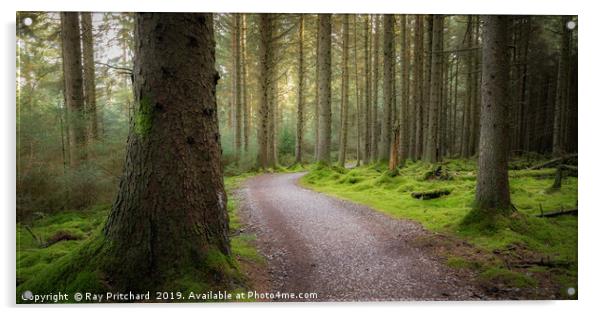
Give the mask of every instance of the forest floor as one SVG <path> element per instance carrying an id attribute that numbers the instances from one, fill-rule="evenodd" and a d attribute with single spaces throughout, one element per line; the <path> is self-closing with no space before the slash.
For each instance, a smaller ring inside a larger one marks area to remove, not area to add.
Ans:
<path id="1" fill-rule="evenodd" d="M 346 200 L 368 206 L 394 220 L 408 220 L 421 224 L 429 233 L 407 241 L 455 270 L 469 273 L 485 297 L 501 299 L 574 299 L 578 296 L 566 294 L 577 288 L 577 216 L 562 216 L 551 218 L 535 217 L 543 212 L 577 208 L 577 177 L 564 177 L 561 189 L 549 190 L 554 181 L 555 169 L 527 170 L 528 166 L 538 162 L 519 160 L 511 162 L 510 179 L 512 201 L 517 210 L 508 218 L 501 218 L 498 222 L 481 225 L 465 224 L 464 219 L 470 212 L 475 190 L 476 166 L 473 160 L 450 160 L 438 165 L 410 162 L 396 174 L 389 173 L 385 165 L 370 165 L 351 169 L 314 167 L 300 181 L 303 186 Z M 427 193 L 445 191 L 447 195 L 427 200 L 413 198 L 412 193 Z M 432 173 L 438 166 L 442 167 L 438 175 Z"/>
<path id="2" fill-rule="evenodd" d="M 512 200 L 517 209 L 510 219 L 491 226 L 467 226 L 462 224 L 474 197 L 476 169 L 473 161 L 454 161 L 443 162 L 442 174 L 432 177 L 433 165 L 410 162 L 396 174 L 390 174 L 382 164 L 350 168 L 308 166 L 308 173 L 299 173 L 299 166 L 259 175 L 252 173 L 225 177 L 230 221 L 232 253 L 241 272 L 246 276 L 248 284 L 239 289 L 261 292 L 315 292 L 319 297 L 306 300 L 392 300 L 507 299 L 574 299 L 578 295 L 567 295 L 567 288 L 577 288 L 577 216 L 563 216 L 552 218 L 535 217 L 539 212 L 575 208 L 577 204 L 577 177 L 566 177 L 559 190 L 549 191 L 554 179 L 554 169 L 527 170 L 516 164 L 510 172 Z M 28 282 L 46 275 L 95 236 L 104 224 L 110 205 L 98 205 L 87 210 L 37 214 L 33 218 L 17 223 L 17 291 Z M 419 191 L 426 192 L 446 189 L 450 194 L 431 200 L 414 199 L 410 193 Z"/>
<path id="3" fill-rule="evenodd" d="M 414 240 L 430 235 L 415 221 L 397 220 L 364 206 L 334 198 L 301 187 L 296 184 L 305 173 L 285 174 L 264 174 L 248 180 L 239 194 L 241 201 L 241 215 L 247 224 L 247 228 L 256 235 L 259 249 L 267 257 L 271 291 L 285 293 L 316 293 L 318 297 L 305 299 L 284 299 L 290 301 L 363 301 L 386 300 L 465 300 L 487 298 L 466 275 L 466 271 L 455 270 L 441 263 L 436 257 L 413 244 Z"/>

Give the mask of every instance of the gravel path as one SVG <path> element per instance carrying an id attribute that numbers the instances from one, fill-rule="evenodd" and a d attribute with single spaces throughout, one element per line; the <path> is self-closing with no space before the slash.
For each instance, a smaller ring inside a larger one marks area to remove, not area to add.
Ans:
<path id="1" fill-rule="evenodd" d="M 288 174 L 265 174 L 248 180 L 239 193 L 242 198 L 242 215 L 247 227 L 257 235 L 259 249 L 267 258 L 273 292 L 316 292 L 319 298 L 308 301 L 351 301 L 398 300 L 458 300 L 477 299 L 475 288 L 455 275 L 452 271 L 419 249 L 410 245 L 410 240 L 428 233 L 415 222 L 393 219 L 370 208 L 327 196 L 298 186 L 297 182 L 304 173 Z"/>

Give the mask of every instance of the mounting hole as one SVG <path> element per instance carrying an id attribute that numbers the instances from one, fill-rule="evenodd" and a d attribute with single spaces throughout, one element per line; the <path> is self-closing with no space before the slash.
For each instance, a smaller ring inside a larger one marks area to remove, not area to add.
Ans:
<path id="1" fill-rule="evenodd" d="M 575 288 L 571 287 L 567 289 L 567 293 L 570 297 L 571 296 L 575 295 L 576 291 Z"/>
<path id="2" fill-rule="evenodd" d="M 575 29 L 576 25 L 576 22 L 572 21 L 568 21 L 570 22 L 567 22 L 566 27 L 570 30 L 571 30 Z"/>
<path id="3" fill-rule="evenodd" d="M 33 21 L 30 17 L 27 17 L 22 20 L 24 21 L 22 21 L 24 25 L 28 26 L 32 25 Z"/>

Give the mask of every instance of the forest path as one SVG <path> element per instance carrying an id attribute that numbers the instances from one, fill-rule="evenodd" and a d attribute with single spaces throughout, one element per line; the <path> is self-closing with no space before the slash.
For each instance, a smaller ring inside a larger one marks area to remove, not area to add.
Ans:
<path id="1" fill-rule="evenodd" d="M 306 299 L 310 301 L 426 300 L 455 300 L 476 299 L 484 295 L 474 295 L 478 290 L 424 251 L 411 245 L 411 241 L 428 233 L 415 222 L 393 219 L 370 208 L 334 198 L 300 187 L 297 183 L 304 173 L 286 174 L 264 174 L 248 180 L 239 192 L 241 199 L 241 215 L 248 228 L 257 235 L 259 249 L 267 259 L 272 291 L 284 293 L 314 292 L 318 294 L 318 299 Z"/>

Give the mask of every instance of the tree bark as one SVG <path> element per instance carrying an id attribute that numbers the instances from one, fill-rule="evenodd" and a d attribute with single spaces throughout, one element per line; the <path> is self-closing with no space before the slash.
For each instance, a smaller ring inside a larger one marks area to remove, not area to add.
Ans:
<path id="1" fill-rule="evenodd" d="M 472 57 L 472 51 L 471 51 L 465 63 L 467 75 L 466 76 L 466 85 L 467 89 L 466 91 L 462 117 L 462 124 L 461 151 L 461 156 L 465 158 L 470 157 L 470 138 L 472 134 L 472 126 L 471 122 L 472 112 L 472 100 L 473 88 L 472 81 L 473 73 L 472 64 L 473 66 Z M 473 17 L 468 15 L 468 22 L 466 32 L 466 36 L 467 38 L 465 44 L 468 48 L 472 45 L 473 29 L 472 22 L 473 24 Z"/>
<path id="2" fill-rule="evenodd" d="M 507 30 L 508 16 L 484 16 L 483 52 L 482 56 L 483 72 L 481 116 L 480 148 L 479 153 L 477 183 L 475 205 L 476 210 L 492 215 L 505 213 L 511 209 L 508 174 L 509 123 L 508 119 L 509 101 L 508 95 L 509 89 L 509 56 Z"/>
<path id="3" fill-rule="evenodd" d="M 319 105 L 320 113 L 319 118 L 320 122 L 319 137 L 318 141 L 319 145 L 318 150 L 318 162 L 323 164 L 330 165 L 331 129 L 331 14 L 319 14 L 318 22 L 319 22 L 318 60 L 319 76 L 318 80 L 319 90 Z"/>
<path id="4" fill-rule="evenodd" d="M 241 78 L 242 74 L 241 67 L 241 55 L 240 51 L 241 35 L 240 37 L 241 29 L 241 17 L 239 13 L 234 13 L 234 22 L 232 35 L 234 39 L 233 41 L 234 45 L 233 50 L 233 63 L 234 67 L 232 71 L 233 77 L 233 89 L 235 113 L 235 154 L 236 163 L 239 162 L 242 149 L 242 100 L 242 96 L 241 89 L 242 91 Z"/>
<path id="5" fill-rule="evenodd" d="M 439 110 L 441 99 L 441 95 L 443 63 L 442 47 L 443 41 L 443 16 L 439 15 L 433 15 L 433 30 L 432 34 L 431 63 L 430 82 L 431 86 L 430 91 L 430 100 L 428 120 L 427 139 L 424 156 L 425 162 L 434 163 L 438 161 L 437 146 L 437 135 L 439 120 Z"/>
<path id="6" fill-rule="evenodd" d="M 259 146 L 258 155 L 258 161 L 259 167 L 266 169 L 270 167 L 269 146 L 270 144 L 268 140 L 269 136 L 269 122 L 271 95 L 272 75 L 272 68 L 273 52 L 271 48 L 272 32 L 272 17 L 268 14 L 261 14 L 259 18 L 260 25 L 259 30 L 260 34 L 259 49 L 259 93 L 258 101 L 259 107 L 259 117 L 258 142 Z"/>
<path id="7" fill-rule="evenodd" d="M 373 50 L 372 54 L 373 58 L 373 68 L 372 86 L 371 93 L 372 91 L 371 102 L 371 147 L 370 158 L 372 162 L 376 162 L 378 159 L 378 148 L 380 132 L 379 128 L 378 111 L 379 80 L 379 64 L 380 43 L 379 36 L 380 30 L 379 15 L 374 15 L 374 31 Z"/>
<path id="8" fill-rule="evenodd" d="M 83 87 L 82 57 L 81 42 L 78 12 L 61 12 L 61 35 L 63 67 L 65 105 L 68 111 L 68 130 L 70 165 L 72 168 L 76 168 L 87 159 L 87 143 L 85 119 L 85 111 Z"/>
<path id="9" fill-rule="evenodd" d="M 215 43 L 213 35 L 212 14 L 138 13 L 136 17 L 136 49 L 134 71 L 135 99 L 138 105 L 128 138 L 125 168 L 118 193 L 104 230 L 107 242 L 112 250 L 110 257 L 112 263 L 107 274 L 112 288 L 122 290 L 145 291 L 170 279 L 172 275 L 203 264 L 211 253 L 230 254 L 228 234 L 228 218 L 220 157 L 221 153 L 216 101 L 216 86 L 219 76 L 215 68 Z"/>
<path id="10" fill-rule="evenodd" d="M 393 15 L 387 13 L 384 17 L 384 23 L 383 64 L 383 91 L 384 105 L 382 137 L 382 145 L 380 157 L 380 161 L 386 161 L 391 157 L 392 137 L 391 138 L 392 130 L 393 116 L 394 79 L 395 52 L 394 43 L 394 27 L 395 21 Z"/>
<path id="11" fill-rule="evenodd" d="M 349 100 L 349 67 L 348 63 L 349 57 L 349 15 L 345 14 L 343 17 L 343 41 L 341 87 L 341 125 L 339 147 L 339 157 L 338 162 L 340 166 L 344 166 L 346 160 L 346 156 L 348 132 L 348 128 L 349 122 L 348 123 Z"/>
<path id="12" fill-rule="evenodd" d="M 298 56 L 298 77 L 297 106 L 297 117 L 296 136 L 295 159 L 295 163 L 302 163 L 303 135 L 304 113 L 304 49 L 303 45 L 304 27 L 304 15 L 300 13 L 299 20 L 299 30 L 298 37 L 299 35 Z"/>
<path id="13" fill-rule="evenodd" d="M 402 163 L 409 157 L 409 120 L 410 122 L 409 113 L 409 90 L 410 82 L 409 69 L 410 61 L 410 49 L 407 22 L 407 15 L 401 15 L 400 27 L 401 49 L 400 55 L 401 57 L 401 95 L 399 124 L 400 128 L 400 154 L 399 158 Z"/>
<path id="14" fill-rule="evenodd" d="M 250 123 L 251 123 L 250 114 L 250 104 L 248 103 L 247 88 L 247 43 L 246 30 L 247 32 L 246 14 L 242 14 L 242 25 L 241 48 L 241 53 L 242 55 L 241 60 L 242 66 L 241 64 L 242 87 L 241 85 L 242 93 L 243 121 L 243 142 L 244 152 L 247 153 L 249 149 Z"/>
<path id="15" fill-rule="evenodd" d="M 96 95 L 95 70 L 93 36 L 92 19 L 90 11 L 80 13 L 81 18 L 82 34 L 83 64 L 84 72 L 83 71 L 84 81 L 85 113 L 86 113 L 88 122 L 89 138 L 94 140 L 98 140 L 98 123 L 97 116 Z"/>
<path id="16" fill-rule="evenodd" d="M 354 75 L 356 98 L 355 97 L 356 107 L 356 154 L 357 166 L 361 165 L 361 141 L 362 137 L 361 118 L 362 114 L 361 105 L 361 90 L 359 81 L 358 62 L 358 43 L 357 39 L 358 35 L 357 19 L 357 15 L 353 15 L 354 35 L 354 69 L 355 77 Z"/>
<path id="17" fill-rule="evenodd" d="M 422 19 L 422 15 L 415 15 L 416 26 L 414 32 L 414 76 L 413 89 L 414 111 L 413 119 L 411 120 L 413 129 L 411 141 L 412 153 L 412 159 L 420 159 L 422 155 L 422 129 L 423 87 L 422 89 L 423 79 L 423 40 Z"/>
<path id="18" fill-rule="evenodd" d="M 563 139 L 563 120 L 565 120 L 565 109 L 567 105 L 568 69 L 568 64 L 570 49 L 570 32 L 566 25 L 570 19 L 568 15 L 561 18 L 560 32 L 561 30 L 560 54 L 558 62 L 558 72 L 556 86 L 556 93 L 554 111 L 553 144 L 553 154 L 557 156 L 563 155 L 565 151 L 565 147 L 562 141 Z"/>
<path id="19" fill-rule="evenodd" d="M 371 123 L 372 122 L 371 117 L 372 116 L 371 105 L 372 100 L 371 95 L 371 42 L 370 44 L 372 29 L 371 17 L 367 16 L 365 17 L 364 40 L 364 59 L 365 81 L 365 86 L 364 90 L 365 92 L 364 109 L 365 113 L 364 118 L 364 154 L 363 158 L 364 164 L 370 163 L 371 143 L 371 136 L 372 132 Z"/>

